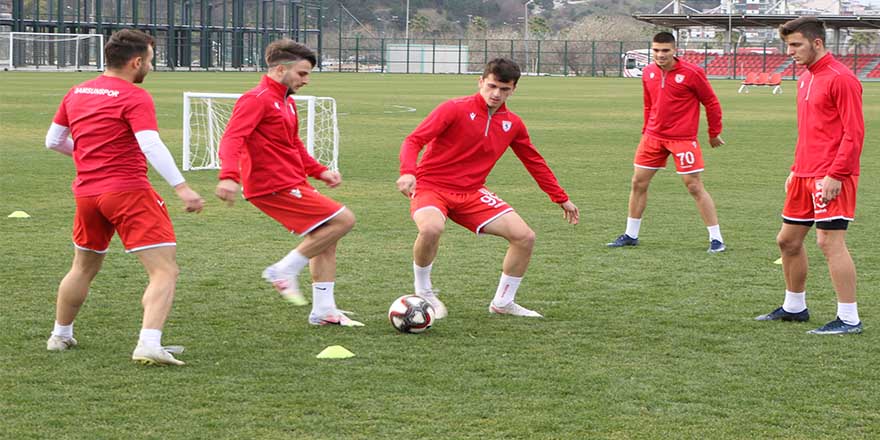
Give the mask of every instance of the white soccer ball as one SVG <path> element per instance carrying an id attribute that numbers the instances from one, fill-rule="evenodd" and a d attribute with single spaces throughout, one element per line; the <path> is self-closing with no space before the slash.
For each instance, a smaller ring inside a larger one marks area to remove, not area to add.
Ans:
<path id="1" fill-rule="evenodd" d="M 434 321 L 435 311 L 428 301 L 416 295 L 405 295 L 398 298 L 392 303 L 388 313 L 389 320 L 394 328 L 401 332 L 408 333 L 420 333 L 424 332 L 430 328 Z"/>

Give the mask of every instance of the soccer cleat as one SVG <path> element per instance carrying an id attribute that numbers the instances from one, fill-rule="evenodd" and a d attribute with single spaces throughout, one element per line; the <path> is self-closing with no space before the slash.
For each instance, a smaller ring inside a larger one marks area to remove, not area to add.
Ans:
<path id="1" fill-rule="evenodd" d="M 848 324 L 844 322 L 837 316 L 836 319 L 819 328 L 807 332 L 808 334 L 827 335 L 861 334 L 863 329 L 861 321 L 854 325 Z"/>
<path id="2" fill-rule="evenodd" d="M 416 293 L 416 295 L 426 300 L 433 307 L 435 312 L 434 319 L 437 320 L 445 318 L 448 314 L 447 308 L 439 299 L 436 295 L 437 291 L 427 291 L 429 292 Z"/>
<path id="3" fill-rule="evenodd" d="M 785 311 L 782 307 L 779 307 L 768 314 L 757 316 L 754 320 L 761 321 L 771 321 L 775 320 L 784 321 L 805 322 L 809 320 L 810 316 L 807 308 L 802 311 L 795 313 Z"/>
<path id="4" fill-rule="evenodd" d="M 63 351 L 74 347 L 78 344 L 76 340 L 72 337 L 64 337 L 56 335 L 51 335 L 47 342 L 47 351 Z"/>
<path id="5" fill-rule="evenodd" d="M 308 301 L 298 288 L 298 283 L 296 278 L 286 278 L 273 266 L 268 267 L 263 271 L 262 276 L 265 280 L 272 284 L 273 286 L 284 299 L 296 306 L 303 306 L 308 305 Z"/>
<path id="6" fill-rule="evenodd" d="M 490 303 L 489 309 L 490 313 L 495 314 L 508 315 L 524 317 L 528 317 L 543 318 L 543 315 L 535 311 L 523 307 L 513 302 L 503 307 L 497 307 L 494 303 Z"/>
<path id="7" fill-rule="evenodd" d="M 638 246 L 639 242 L 638 238 L 634 238 L 629 236 L 625 234 L 623 234 L 618 237 L 612 242 L 606 244 L 607 247 L 615 247 L 634 246 Z"/>
<path id="8" fill-rule="evenodd" d="M 310 313 L 308 320 L 310 325 L 317 325 L 321 326 L 326 325 L 337 325 L 345 327 L 361 327 L 365 325 L 361 322 L 350 319 L 346 314 L 351 312 L 344 311 L 337 309 L 332 312 L 323 315 L 319 315 L 314 312 Z"/>
<path id="9" fill-rule="evenodd" d="M 714 239 L 710 241 L 710 246 L 707 251 L 709 253 L 718 253 L 723 252 L 727 249 L 725 245 L 722 241 Z"/>
<path id="10" fill-rule="evenodd" d="M 132 360 L 144 365 L 155 365 L 159 366 L 170 365 L 180 366 L 186 364 L 183 362 L 174 358 L 172 354 L 168 352 L 162 347 L 149 347 L 139 344 L 138 344 L 132 355 Z"/>

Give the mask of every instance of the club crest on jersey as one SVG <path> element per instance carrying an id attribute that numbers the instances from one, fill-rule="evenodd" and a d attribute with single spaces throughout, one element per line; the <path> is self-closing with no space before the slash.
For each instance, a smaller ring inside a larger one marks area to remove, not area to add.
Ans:
<path id="1" fill-rule="evenodd" d="M 652 71 L 649 76 L 651 78 L 649 79 L 654 79 L 655 75 L 654 71 L 653 73 Z"/>
<path id="2" fill-rule="evenodd" d="M 296 188 L 290 190 L 289 194 L 297 198 L 302 198 L 302 194 L 300 190 Z"/>
<path id="3" fill-rule="evenodd" d="M 471 112 L 469 115 L 469 116 L 471 120 L 475 120 L 476 114 L 477 113 Z"/>
<path id="4" fill-rule="evenodd" d="M 505 120 L 503 121 L 502 122 L 502 128 L 504 132 L 508 132 L 511 128 L 512 126 L 512 122 L 510 121 Z"/>
<path id="5" fill-rule="evenodd" d="M 681 74 L 676 74 L 675 78 L 674 78 L 676 83 L 682 83 L 685 79 L 685 75 Z"/>

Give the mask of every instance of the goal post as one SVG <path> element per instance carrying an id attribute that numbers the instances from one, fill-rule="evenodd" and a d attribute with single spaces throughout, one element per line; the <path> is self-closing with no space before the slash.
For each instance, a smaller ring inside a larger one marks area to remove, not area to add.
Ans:
<path id="1" fill-rule="evenodd" d="M 242 94 L 186 92 L 183 95 L 183 162 L 182 167 L 184 171 L 220 168 L 219 144 L 236 102 Z M 300 130 L 299 135 L 304 142 L 309 154 L 332 171 L 338 171 L 338 149 L 339 137 L 335 99 L 329 97 L 301 96 L 295 95 Z"/>
<path id="2" fill-rule="evenodd" d="M 1 32 L 0 37 L 0 64 L 4 70 L 78 71 L 102 71 L 104 67 L 104 35 L 99 34 L 41 33 L 33 32 Z"/>

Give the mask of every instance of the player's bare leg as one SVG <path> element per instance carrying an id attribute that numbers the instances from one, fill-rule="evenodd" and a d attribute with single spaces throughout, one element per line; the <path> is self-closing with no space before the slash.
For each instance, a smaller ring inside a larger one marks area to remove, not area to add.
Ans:
<path id="1" fill-rule="evenodd" d="M 535 241 L 535 233 L 516 212 L 511 211 L 494 220 L 484 227 L 481 232 L 502 237 L 510 243 L 504 260 L 502 273 L 496 293 L 489 307 L 490 313 L 530 317 L 543 317 L 539 313 L 525 308 L 515 303 L 516 293 L 530 261 Z"/>
<path id="2" fill-rule="evenodd" d="M 281 260 L 264 270 L 263 277 L 270 282 L 284 299 L 297 306 L 303 306 L 308 305 L 308 301 L 300 290 L 298 278 L 301 271 L 305 266 L 309 265 L 310 259 L 323 254 L 331 245 L 335 250 L 335 243 L 350 231 L 355 223 L 355 215 L 346 208 L 330 220 L 306 235 L 300 245 Z"/>
<path id="3" fill-rule="evenodd" d="M 842 303 L 856 303 L 856 272 L 854 264 L 845 241 L 847 230 L 829 230 L 817 229 L 817 244 L 822 251 L 826 259 L 834 288 L 837 294 L 838 301 Z"/>
<path id="4" fill-rule="evenodd" d="M 503 264 L 503 273 L 515 277 L 523 277 L 529 264 L 535 241 L 535 233 L 515 211 L 510 211 L 486 225 L 480 232 L 503 237 L 510 243 Z"/>
<path id="5" fill-rule="evenodd" d="M 61 281 L 58 290 L 56 306 L 56 321 L 63 326 L 72 324 L 88 294 L 90 285 L 100 270 L 106 254 L 98 253 L 79 249 L 75 249 L 74 259 L 70 270 Z"/>
<path id="6" fill-rule="evenodd" d="M 143 328 L 162 329 L 172 306 L 179 269 L 176 263 L 176 246 L 164 246 L 135 252 L 149 275 L 149 282 L 142 299 L 142 304 L 144 309 Z"/>
<path id="7" fill-rule="evenodd" d="M 758 316 L 755 320 L 764 321 L 794 321 L 801 322 L 809 320 L 809 312 L 806 305 L 805 296 L 805 290 L 808 266 L 808 259 L 804 244 L 804 240 L 811 226 L 783 223 L 776 240 L 781 253 L 784 278 L 786 287 L 783 305 L 767 314 Z"/>
<path id="8" fill-rule="evenodd" d="M 628 215 L 630 218 L 641 219 L 646 208 L 647 202 L 647 196 L 650 183 L 652 179 L 658 170 L 654 169 L 648 169 L 639 167 L 635 167 L 631 181 L 631 192 L 629 197 L 628 210 Z"/>
<path id="9" fill-rule="evenodd" d="M 689 193 L 694 199 L 701 216 L 709 232 L 710 246 L 708 250 L 711 253 L 723 252 L 725 248 L 721 234 L 715 205 L 711 196 L 705 189 L 700 177 L 701 173 L 684 174 L 680 175 Z"/>
<path id="10" fill-rule="evenodd" d="M 337 242 L 329 244 L 320 254 L 311 257 L 309 268 L 313 283 L 328 282 L 334 282 L 336 275 L 336 254 Z"/>
<path id="11" fill-rule="evenodd" d="M 310 259 L 324 252 L 328 247 L 335 246 L 336 242 L 349 232 L 354 226 L 356 221 L 354 213 L 346 208 L 343 211 L 321 226 L 315 229 L 305 236 L 303 242 L 296 248 L 301 254 Z"/>
<path id="12" fill-rule="evenodd" d="M 862 325 L 858 315 L 856 299 L 856 272 L 854 264 L 846 244 L 846 229 L 817 229 L 817 243 L 826 258 L 832 282 L 838 298 L 837 316 L 834 320 L 821 327 L 810 332 L 816 334 L 839 334 L 862 333 Z"/>
<path id="13" fill-rule="evenodd" d="M 314 325 L 337 325 L 351 327 L 364 325 L 360 322 L 352 320 L 346 316 L 344 312 L 337 308 L 335 301 L 336 256 L 337 242 L 332 242 L 324 248 L 322 252 L 313 256 L 310 260 L 309 268 L 312 278 L 313 307 L 309 317 L 309 322 Z"/>
<path id="14" fill-rule="evenodd" d="M 431 208 L 425 208 L 417 211 L 412 217 L 415 222 L 418 230 L 418 235 L 413 247 L 413 261 L 419 266 L 425 267 L 432 264 L 438 253 L 440 238 L 445 228 L 446 217 L 439 210 Z"/>
<path id="15" fill-rule="evenodd" d="M 710 195 L 705 189 L 700 177 L 700 173 L 693 173 L 689 174 L 682 174 L 682 179 L 689 193 L 694 199 L 706 227 L 718 224 L 717 214 L 714 202 Z"/>
<path id="16" fill-rule="evenodd" d="M 431 277 L 432 264 L 438 252 L 440 240 L 445 228 L 446 217 L 437 209 L 427 208 L 419 210 L 412 216 L 418 230 L 418 235 L 413 246 L 413 264 L 415 293 L 429 302 L 435 308 L 435 319 L 441 319 L 446 317 L 448 313 L 447 309 L 437 296 L 431 282 Z"/>
<path id="17" fill-rule="evenodd" d="M 138 344 L 132 355 L 133 360 L 141 363 L 153 365 L 183 365 L 184 363 L 176 359 L 162 348 L 161 342 L 162 330 L 173 303 L 179 270 L 176 260 L 176 246 L 163 246 L 135 252 L 148 274 L 149 282 L 142 298 L 142 303 L 144 311 L 142 327 Z"/>
<path id="18" fill-rule="evenodd" d="M 811 227 L 795 224 L 783 223 L 782 227 L 776 238 L 777 244 L 781 253 L 784 277 L 787 290 L 791 292 L 805 292 L 806 281 L 808 270 L 808 259 L 804 244 L 805 238 Z"/>
<path id="19" fill-rule="evenodd" d="M 88 294 L 90 285 L 101 268 L 105 254 L 79 249 L 75 249 L 74 257 L 71 269 L 64 277 L 59 285 L 56 303 L 56 312 L 55 327 L 47 343 L 47 349 L 51 351 L 62 351 L 77 345 L 77 341 L 73 337 L 73 323 Z"/>
<path id="20" fill-rule="evenodd" d="M 650 182 L 658 170 L 635 167 L 631 181 L 631 191 L 628 203 L 628 215 L 626 229 L 624 233 L 611 242 L 606 244 L 609 247 L 615 247 L 634 246 L 638 245 L 638 238 L 642 216 L 646 208 L 647 202 L 647 195 Z"/>

